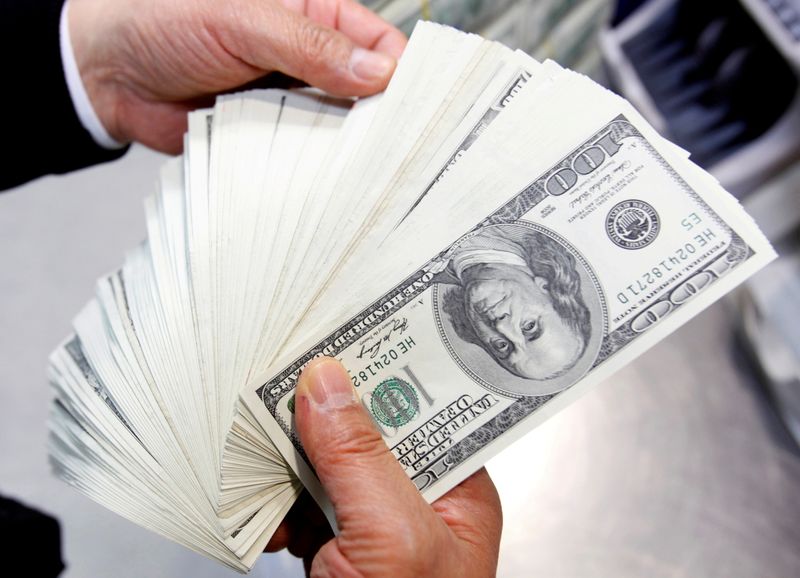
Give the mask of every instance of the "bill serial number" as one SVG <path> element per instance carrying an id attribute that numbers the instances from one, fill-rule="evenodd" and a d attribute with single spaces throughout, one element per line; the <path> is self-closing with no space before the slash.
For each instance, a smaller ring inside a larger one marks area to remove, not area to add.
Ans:
<path id="1" fill-rule="evenodd" d="M 406 337 L 384 352 L 379 355 L 366 366 L 355 373 L 351 372 L 351 378 L 354 386 L 358 387 L 366 383 L 372 378 L 377 376 L 379 371 L 384 369 L 390 366 L 415 347 L 415 343 L 412 337 Z"/>
<path id="2" fill-rule="evenodd" d="M 713 230 L 707 228 L 680 247 L 674 250 L 670 256 L 662 260 L 643 273 L 632 283 L 627 286 L 615 296 L 620 304 L 626 304 L 635 299 L 653 285 L 661 282 L 667 277 L 675 275 L 678 268 L 685 266 L 687 262 L 697 254 L 700 249 L 706 249 L 717 240 Z"/>

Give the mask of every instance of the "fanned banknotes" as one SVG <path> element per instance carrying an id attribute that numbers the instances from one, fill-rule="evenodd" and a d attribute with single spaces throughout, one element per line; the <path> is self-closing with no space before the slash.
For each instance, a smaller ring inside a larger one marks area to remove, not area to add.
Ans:
<path id="1" fill-rule="evenodd" d="M 423 22 L 417 26 L 389 88 L 383 94 L 354 102 L 311 91 L 254 91 L 220 97 L 214 108 L 190 113 L 184 155 L 164 165 L 157 193 L 146 201 L 147 240 L 128 254 L 122 269 L 98 281 L 96 296 L 76 317 L 73 334 L 50 356 L 49 377 L 56 391 L 51 420 L 51 458 L 56 474 L 117 513 L 242 572 L 250 568 L 304 485 L 332 517 L 332 513 L 293 429 L 294 389 L 301 368 L 315 356 L 332 355 L 345 362 L 361 399 L 392 452 L 428 501 L 436 499 L 482 465 L 491 456 L 667 335 L 773 258 L 772 248 L 732 197 L 688 159 L 688 154 L 660 137 L 628 103 L 579 74 L 453 29 Z"/>

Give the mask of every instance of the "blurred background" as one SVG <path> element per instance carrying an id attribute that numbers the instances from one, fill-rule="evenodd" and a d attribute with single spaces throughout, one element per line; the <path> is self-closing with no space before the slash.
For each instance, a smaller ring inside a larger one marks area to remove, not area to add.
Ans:
<path id="1" fill-rule="evenodd" d="M 409 33 L 420 17 L 453 25 L 580 71 L 625 96 L 666 136 L 688 151 L 745 205 L 778 250 L 780 258 L 725 301 L 714 306 L 488 464 L 504 504 L 505 521 L 499 576 L 800 577 L 800 156 L 800 0 L 364 0 L 366 4 Z M 137 145 L 120 161 L 60 177 L 47 177 L 0 195 L 0 493 L 59 518 L 66 577 L 203 577 L 236 575 L 119 517 L 50 476 L 45 447 L 50 392 L 43 372 L 48 353 L 68 333 L 70 321 L 92 292 L 95 279 L 116 268 L 125 252 L 145 237 L 142 199 L 152 191 L 163 157 Z M 262 555 L 253 576 L 303 576 L 302 565 L 286 553 Z M 19 560 L 37 576 L 35 560 Z M 44 537 L 32 532 L 25 538 L 35 543 Z"/>

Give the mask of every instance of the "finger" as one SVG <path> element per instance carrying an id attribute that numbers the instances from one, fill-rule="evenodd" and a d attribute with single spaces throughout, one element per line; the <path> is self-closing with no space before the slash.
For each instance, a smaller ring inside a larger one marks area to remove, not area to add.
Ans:
<path id="1" fill-rule="evenodd" d="M 293 11 L 303 13 L 312 20 L 320 24 L 339 30 L 359 46 L 379 51 L 399 59 L 407 43 L 407 38 L 401 31 L 355 0 L 319 0 L 311 2 L 304 0 L 283 0 L 283 3 Z"/>
<path id="2" fill-rule="evenodd" d="M 290 538 L 290 531 L 288 522 L 284 519 L 280 524 L 268 543 L 264 550 L 266 552 L 271 552 L 269 553 L 280 551 L 288 546 Z"/>
<path id="3" fill-rule="evenodd" d="M 154 102 L 138 99 L 121 98 L 117 106 L 117 113 L 121 123 L 128 127 L 125 136 L 126 140 L 130 140 L 142 143 L 146 146 L 168 154 L 181 154 L 183 147 L 183 136 L 187 129 L 187 113 L 194 108 L 191 104 L 182 103 Z"/>
<path id="4" fill-rule="evenodd" d="M 396 58 L 400 57 L 407 43 L 407 37 L 402 32 L 362 5 L 353 0 L 343 1 L 340 12 L 338 29 L 351 38 L 358 44 L 390 55 Z"/>
<path id="5" fill-rule="evenodd" d="M 496 574 L 502 528 L 502 509 L 497 491 L 485 469 L 482 468 L 431 505 L 433 509 L 445 522 L 450 530 L 465 547 L 462 552 L 465 559 L 476 575 L 484 575 L 488 576 Z"/>
<path id="6" fill-rule="evenodd" d="M 496 561 L 502 528 L 502 509 L 498 492 L 485 468 L 481 468 L 471 476 L 432 504 L 433 509 L 446 523 L 454 534 L 461 540 L 472 545 L 474 551 L 488 553 L 493 552 Z"/>
<path id="7" fill-rule="evenodd" d="M 333 533 L 326 518 L 316 503 L 305 490 L 297 502 L 298 507 L 291 519 L 290 527 L 293 532 L 287 548 L 290 553 L 296 557 L 303 558 L 314 555 L 325 542 L 333 538 Z"/>
<path id="8" fill-rule="evenodd" d="M 350 561 L 346 558 L 338 547 L 334 539 L 321 547 L 317 554 L 313 558 L 307 570 L 307 575 L 316 578 L 360 578 L 365 575 L 354 567 Z"/>
<path id="9" fill-rule="evenodd" d="M 384 53 L 359 46 L 344 34 L 276 4 L 254 3 L 252 18 L 245 17 L 249 22 L 243 26 L 239 17 L 234 39 L 236 56 L 253 66 L 265 71 L 277 70 L 333 94 L 347 96 L 364 96 L 381 91 L 386 87 L 396 66 L 396 59 Z"/>
<path id="10" fill-rule="evenodd" d="M 303 538 L 291 541 L 287 549 L 295 557 L 303 559 L 308 558 L 313 558 L 323 545 L 335 537 L 333 532 L 327 524 L 323 530 L 317 531 L 303 535 Z"/>
<path id="11" fill-rule="evenodd" d="M 298 432 L 305 451 L 334 506 L 339 525 L 343 532 L 349 525 L 372 524 L 378 515 L 383 520 L 399 519 L 424 521 L 430 511 L 417 490 L 389 450 L 358 399 L 348 374 L 339 362 L 330 358 L 320 358 L 310 363 L 302 373 L 296 391 L 295 415 Z"/>

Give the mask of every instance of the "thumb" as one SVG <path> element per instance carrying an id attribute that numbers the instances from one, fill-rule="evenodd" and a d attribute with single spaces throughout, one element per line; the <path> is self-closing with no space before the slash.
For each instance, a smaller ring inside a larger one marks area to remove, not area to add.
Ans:
<path id="1" fill-rule="evenodd" d="M 347 372 L 337 360 L 324 357 L 311 362 L 302 373 L 296 391 L 295 415 L 298 432 L 305 451 L 334 506 L 338 523 L 343 533 L 356 526 L 373 525 L 387 519 L 416 519 L 426 519 L 428 506 L 387 447 L 368 414 L 359 401 Z"/>
<path id="2" fill-rule="evenodd" d="M 269 13 L 264 15 L 270 26 L 250 27 L 246 38 L 239 38 L 248 45 L 246 60 L 252 65 L 266 71 L 276 70 L 306 82 L 331 94 L 343 96 L 364 96 L 377 93 L 386 88 L 397 63 L 395 58 L 387 54 L 356 45 L 350 38 L 341 32 L 313 21 L 305 16 L 279 6 L 271 5 L 259 9 L 268 9 Z"/>

